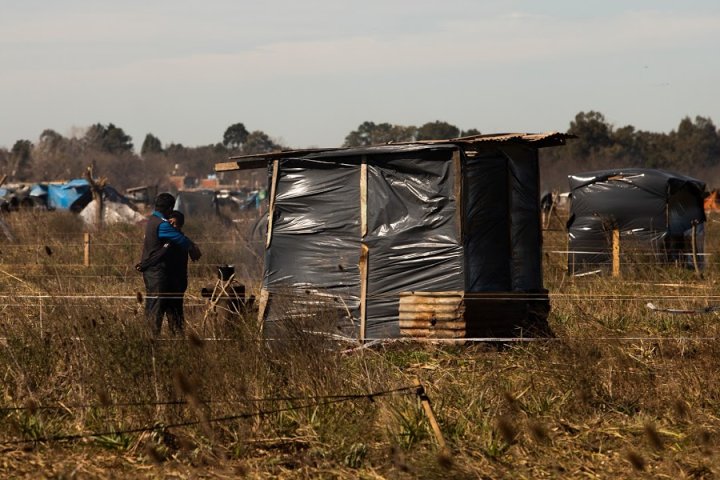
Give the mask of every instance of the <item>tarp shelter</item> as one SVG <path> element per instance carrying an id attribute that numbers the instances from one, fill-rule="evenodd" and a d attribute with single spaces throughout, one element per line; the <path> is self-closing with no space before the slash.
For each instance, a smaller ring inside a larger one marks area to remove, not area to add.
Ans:
<path id="1" fill-rule="evenodd" d="M 74 179 L 65 183 L 55 184 L 52 183 L 47 185 L 47 207 L 50 209 L 81 211 L 84 206 L 91 200 L 90 185 L 88 181 L 84 179 Z M 77 202 L 83 197 L 88 199 L 84 202 Z"/>
<path id="2" fill-rule="evenodd" d="M 553 133 L 484 135 L 448 140 L 354 148 L 301 150 L 232 158 L 230 162 L 216 165 L 216 172 L 268 166 L 270 191 L 263 285 L 260 294 L 260 319 L 267 335 L 295 319 L 312 323 L 311 309 L 321 303 L 335 309 L 338 319 L 333 332 L 365 340 L 405 336 L 444 338 L 517 335 L 545 328 L 549 304 L 547 292 L 543 287 L 539 193 L 538 148 L 563 144 L 568 135 Z"/>
<path id="3" fill-rule="evenodd" d="M 705 195 L 705 184 L 699 180 L 667 171 L 652 169 L 629 168 L 625 169 L 589 172 L 570 175 L 571 200 L 570 217 L 568 223 L 568 268 L 571 273 L 577 274 L 603 270 L 612 263 L 612 243 L 613 229 L 619 231 L 619 247 L 622 252 L 639 254 L 643 264 L 678 260 L 688 266 L 693 266 L 693 237 L 695 241 L 695 253 L 703 253 L 705 215 L 703 205 Z M 702 256 L 698 255 L 696 259 L 702 267 Z"/>
<path id="4" fill-rule="evenodd" d="M 21 208 L 31 208 L 37 206 L 44 206 L 45 202 L 43 198 L 36 197 L 37 185 L 17 184 L 9 184 L 0 188 L 0 209 L 6 211 L 12 211 Z"/>
<path id="5" fill-rule="evenodd" d="M 119 201 L 107 195 L 102 203 L 102 219 L 103 223 L 108 225 L 118 223 L 138 223 L 145 220 L 145 216 L 138 212 L 133 207 L 127 200 L 123 201 Z M 98 201 L 92 200 L 78 213 L 86 225 L 95 225 L 98 219 L 97 211 L 98 207 Z"/>

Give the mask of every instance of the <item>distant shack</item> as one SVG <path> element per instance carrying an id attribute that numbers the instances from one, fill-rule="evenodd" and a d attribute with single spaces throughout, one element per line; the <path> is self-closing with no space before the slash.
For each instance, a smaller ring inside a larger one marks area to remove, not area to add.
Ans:
<path id="1" fill-rule="evenodd" d="M 287 323 L 300 323 L 313 331 L 321 328 L 311 312 L 320 305 L 335 312 L 332 332 L 363 340 L 405 337 L 446 338 L 451 339 L 530 335 L 546 331 L 550 300 L 543 286 L 539 192 L 538 148 L 563 145 L 568 135 L 557 133 L 535 134 L 517 133 L 366 147 L 286 151 L 232 158 L 230 162 L 215 165 L 217 172 L 268 167 L 270 191 L 268 229 L 259 315 L 268 336 Z"/>
<path id="2" fill-rule="evenodd" d="M 611 269 L 614 243 L 617 251 L 621 252 L 623 259 L 636 254 L 634 262 L 646 265 L 666 264 L 672 261 L 699 270 L 703 265 L 705 211 L 704 213 L 705 184 L 697 179 L 666 171 L 654 169 L 630 168 L 570 174 L 571 201 L 570 214 L 568 222 L 568 270 L 575 275 L 600 272 Z"/>

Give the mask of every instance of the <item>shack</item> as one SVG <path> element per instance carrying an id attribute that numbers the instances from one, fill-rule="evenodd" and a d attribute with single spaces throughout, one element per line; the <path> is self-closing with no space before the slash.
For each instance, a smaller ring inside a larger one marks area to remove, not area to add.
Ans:
<path id="1" fill-rule="evenodd" d="M 637 255 L 635 261 L 646 265 L 670 262 L 677 262 L 691 268 L 701 269 L 703 265 L 704 233 L 705 214 L 704 210 L 705 184 L 697 179 L 666 171 L 654 169 L 629 168 L 624 169 L 597 171 L 570 175 L 571 203 L 568 224 L 568 271 L 575 275 L 608 270 L 613 262 L 613 247 L 624 256 Z"/>
<path id="2" fill-rule="evenodd" d="M 296 150 L 230 158 L 229 162 L 215 165 L 218 172 L 267 167 L 270 191 L 262 289 L 259 300 L 259 316 L 266 334 L 272 335 L 284 322 L 320 331 L 320 316 L 312 313 L 321 304 L 332 311 L 332 333 L 364 340 L 402 337 L 465 338 L 535 334 L 547 331 L 548 295 L 543 287 L 538 156 L 538 148 L 564 144 L 569 135 L 558 133 L 532 134 L 519 133 L 475 136 L 446 140 L 352 148 Z"/>
<path id="3" fill-rule="evenodd" d="M 212 190 L 182 190 L 177 192 L 176 197 L 176 201 L 174 209 L 182 212 L 187 216 L 191 217 L 208 216 L 215 216 L 218 212 L 218 205 L 216 197 L 216 192 Z"/>

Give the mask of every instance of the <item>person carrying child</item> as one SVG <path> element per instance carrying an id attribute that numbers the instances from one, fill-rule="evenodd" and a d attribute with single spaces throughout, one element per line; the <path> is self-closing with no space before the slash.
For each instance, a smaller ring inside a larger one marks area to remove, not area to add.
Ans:
<path id="1" fill-rule="evenodd" d="M 173 334 L 182 334 L 184 325 L 183 302 L 184 293 L 187 287 L 187 264 L 188 254 L 193 261 L 198 260 L 202 254 L 195 244 L 170 222 L 175 201 L 174 197 L 168 193 L 160 193 L 155 201 L 155 209 L 148 219 L 141 260 L 135 267 L 142 274 L 146 288 L 145 315 L 154 335 L 159 335 L 164 317 L 167 314 L 169 327 Z M 184 216 L 178 211 L 173 221 L 182 228 Z"/>

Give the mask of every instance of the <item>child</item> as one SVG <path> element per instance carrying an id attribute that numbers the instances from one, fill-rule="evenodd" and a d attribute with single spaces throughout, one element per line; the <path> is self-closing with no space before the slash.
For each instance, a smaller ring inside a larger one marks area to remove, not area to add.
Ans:
<path id="1" fill-rule="evenodd" d="M 171 295 L 169 308 L 167 312 L 169 321 L 170 328 L 173 333 L 182 334 L 184 327 L 184 295 L 187 289 L 188 283 L 188 252 L 180 246 L 175 244 L 171 244 L 166 248 L 165 260 L 167 267 L 168 277 Z M 168 217 L 168 222 L 181 232 L 184 225 L 184 215 L 178 211 L 173 211 Z"/>

